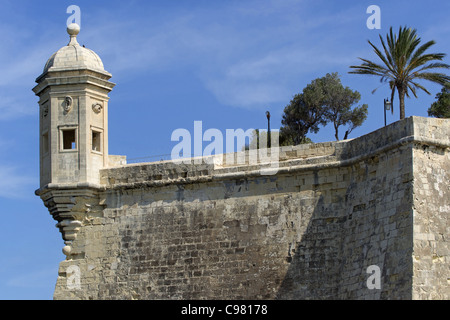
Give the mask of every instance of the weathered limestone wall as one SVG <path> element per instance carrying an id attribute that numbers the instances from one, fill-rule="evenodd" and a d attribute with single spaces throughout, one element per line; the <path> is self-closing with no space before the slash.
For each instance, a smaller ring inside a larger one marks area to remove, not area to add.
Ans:
<path id="1" fill-rule="evenodd" d="M 100 174 L 103 187 L 71 197 L 69 189 L 63 190 L 72 204 L 68 210 L 76 210 L 82 223 L 67 259 L 61 263 L 54 298 L 59 299 L 373 299 L 449 298 L 449 184 L 449 121 L 412 117 L 353 140 L 283 148 L 280 152 L 280 166 L 277 175 L 262 176 L 255 164 L 237 166 L 206 164 L 196 165 L 165 162 L 129 165 L 102 170 Z M 381 270 L 381 289 L 369 289 L 367 268 L 374 265 Z M 55 201 L 48 192 L 47 202 Z"/>
<path id="2" fill-rule="evenodd" d="M 413 293 L 413 299 L 450 299 L 450 293 L 450 158 L 448 147 L 450 140 L 450 133 L 448 129 L 448 120 L 424 119 L 424 121 L 415 123 L 415 132 L 419 132 L 422 136 L 426 136 L 439 143 L 434 144 L 428 143 L 415 144 L 413 149 L 414 167 L 414 214 Z"/>

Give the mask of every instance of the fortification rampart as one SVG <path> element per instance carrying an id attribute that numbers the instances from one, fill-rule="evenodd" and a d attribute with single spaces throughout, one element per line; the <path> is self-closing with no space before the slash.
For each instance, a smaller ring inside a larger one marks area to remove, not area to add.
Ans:
<path id="1" fill-rule="evenodd" d="M 207 159 L 200 164 L 176 164 L 170 161 L 119 166 L 100 170 L 100 185 L 51 185 L 37 191 L 56 219 L 67 227 L 60 226 L 64 239 L 70 243 L 64 248 L 68 259 L 61 262 L 54 298 L 59 299 L 403 299 L 446 299 L 450 298 L 449 279 L 449 224 L 450 120 L 411 117 L 352 140 L 280 148 L 277 174 L 261 175 L 262 164 L 249 163 L 234 165 Z M 368 288 L 369 266 L 377 266 L 380 271 L 380 288 Z"/>

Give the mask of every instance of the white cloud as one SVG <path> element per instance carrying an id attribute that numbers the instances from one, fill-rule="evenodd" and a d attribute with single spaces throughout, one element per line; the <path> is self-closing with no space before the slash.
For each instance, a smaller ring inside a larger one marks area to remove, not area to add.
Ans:
<path id="1" fill-rule="evenodd" d="M 140 25 L 146 26 L 145 22 L 135 18 L 132 23 L 128 21 L 114 21 L 108 17 L 104 17 L 98 28 L 88 29 L 83 36 L 101 50 L 97 51 L 103 59 L 109 62 L 104 66 L 112 73 L 123 73 L 129 76 L 156 71 L 169 71 L 189 66 L 194 70 L 193 76 L 202 80 L 207 90 L 211 91 L 220 102 L 227 105 L 246 108 L 263 107 L 274 102 L 284 101 L 293 95 L 291 84 L 296 81 L 301 90 L 298 80 L 321 68 L 345 64 L 349 65 L 355 60 L 348 55 L 348 50 L 339 35 L 330 32 L 330 30 L 355 19 L 350 9 L 340 13 L 332 12 L 319 18 L 311 16 L 302 11 L 298 1 L 268 1 L 261 7 L 253 3 L 235 4 L 222 8 L 223 12 L 208 12 L 213 9 L 195 9 L 184 15 L 172 17 L 159 24 L 153 24 L 147 28 L 136 28 Z M 273 21 L 268 25 L 264 24 L 268 21 Z M 294 4 L 298 5 L 292 10 Z"/>
<path id="2" fill-rule="evenodd" d="M 3 97 L 0 100 L 0 120 L 10 120 L 19 117 L 29 115 L 36 114 L 38 110 L 37 99 L 36 97 L 33 101 L 34 95 L 30 89 L 23 86 L 18 87 L 14 86 L 5 86 L 0 90 L 0 95 Z M 5 92 L 5 94 L 1 94 L 1 93 Z"/>
<path id="3" fill-rule="evenodd" d="M 30 186 L 35 184 L 36 182 L 34 178 L 24 175 L 20 173 L 18 168 L 9 166 L 0 165 L 0 197 L 11 198 L 29 198 L 29 190 Z"/>
<path id="4" fill-rule="evenodd" d="M 91 21 L 88 29 L 85 23 L 78 37 L 80 43 L 97 52 L 103 60 L 106 69 L 118 77 L 144 76 L 150 72 L 168 72 L 186 67 L 193 71 L 192 77 L 201 79 L 207 89 L 223 104 L 243 108 L 264 107 L 268 104 L 287 99 L 293 95 L 292 83 L 298 83 L 297 91 L 301 89 L 300 79 L 321 68 L 353 63 L 355 59 L 348 54 L 343 33 L 335 31 L 356 19 L 353 8 L 349 8 L 336 12 L 329 8 L 319 16 L 310 14 L 313 6 L 302 1 L 286 0 L 280 1 L 235 2 L 226 5 L 195 7 L 189 10 L 181 9 L 172 15 L 168 13 L 163 17 L 152 17 L 137 15 L 131 20 L 126 17 L 113 16 L 107 11 L 96 13 L 96 19 Z M 9 119 L 17 115 L 36 113 L 35 102 L 30 96 L 25 99 L 23 92 L 29 92 L 49 56 L 65 44 L 61 41 L 66 35 L 64 31 L 57 28 L 41 30 L 38 39 L 33 39 L 28 30 L 16 30 L 11 26 L 6 26 L 4 34 L 8 45 L 7 59 L 0 63 L 4 76 L 0 83 L 6 87 L 16 84 L 14 98 L 4 99 L 0 102 L 0 119 Z"/>
<path id="5" fill-rule="evenodd" d="M 37 269 L 33 267 L 33 264 L 29 264 L 29 270 L 24 274 L 18 275 L 11 278 L 7 280 L 6 285 L 10 287 L 27 288 L 41 288 L 48 287 L 50 283 L 54 283 L 57 276 L 57 268 L 53 267 L 49 268 L 41 268 Z"/>
<path id="6" fill-rule="evenodd" d="M 46 62 L 52 53 L 64 45 L 57 40 L 54 36 L 54 31 L 45 31 L 37 35 L 33 34 L 32 29 L 24 29 L 22 25 L 18 24 L 10 24 L 0 23 L 0 36 L 2 39 L 2 50 L 0 50 L 0 68 L 2 71 L 2 76 L 0 80 L 0 120 L 9 120 L 26 115 L 36 114 L 37 110 L 37 99 L 31 89 L 37 84 L 34 81 L 42 72 Z"/>

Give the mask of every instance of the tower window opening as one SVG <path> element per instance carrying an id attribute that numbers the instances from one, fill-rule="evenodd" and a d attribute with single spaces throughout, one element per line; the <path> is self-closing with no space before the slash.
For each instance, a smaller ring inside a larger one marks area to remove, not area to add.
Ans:
<path id="1" fill-rule="evenodd" d="M 93 129 L 92 134 L 92 151 L 101 152 L 101 132 L 95 131 Z"/>
<path id="2" fill-rule="evenodd" d="M 62 134 L 63 150 L 73 150 L 77 149 L 76 140 L 76 129 L 65 129 L 67 130 L 62 130 Z"/>
<path id="3" fill-rule="evenodd" d="M 48 153 L 49 151 L 49 137 L 48 132 L 45 132 L 42 136 L 42 149 L 44 154 Z"/>

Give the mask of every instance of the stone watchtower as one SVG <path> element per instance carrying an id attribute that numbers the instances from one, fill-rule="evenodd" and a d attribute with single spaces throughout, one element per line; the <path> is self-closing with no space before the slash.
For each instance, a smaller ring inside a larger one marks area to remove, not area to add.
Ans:
<path id="1" fill-rule="evenodd" d="M 99 184 L 99 169 L 108 166 L 108 94 L 115 85 L 108 81 L 112 75 L 104 70 L 103 64 L 97 53 L 78 44 L 76 37 L 80 30 L 79 25 L 72 24 L 66 29 L 70 36 L 70 41 L 68 45 L 60 49 L 49 58 L 42 73 L 35 81 L 39 84 L 32 89 L 40 98 L 39 102 L 40 110 L 40 188 L 50 184 L 72 183 Z"/>
<path id="2" fill-rule="evenodd" d="M 56 220 L 66 242 L 65 253 L 69 253 L 71 241 L 76 238 L 76 233 L 81 225 L 79 212 L 75 209 L 74 196 L 89 198 L 95 197 L 99 184 L 99 170 L 108 167 L 109 162 L 108 151 L 108 94 L 116 84 L 109 81 L 111 74 L 104 69 L 102 61 L 96 53 L 79 44 L 76 37 L 81 28 L 74 23 L 67 26 L 67 31 L 70 37 L 70 42 L 52 55 L 46 63 L 43 72 L 36 80 L 37 84 L 33 89 L 34 93 L 39 97 L 40 119 L 40 189 L 35 192 L 41 197 L 53 216 Z"/>

